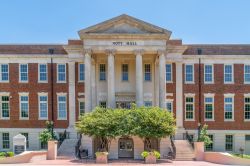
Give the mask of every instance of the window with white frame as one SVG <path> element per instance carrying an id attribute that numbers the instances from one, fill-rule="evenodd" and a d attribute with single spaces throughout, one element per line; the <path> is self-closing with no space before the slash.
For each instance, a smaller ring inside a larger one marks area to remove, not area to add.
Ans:
<path id="1" fill-rule="evenodd" d="M 152 101 L 144 101 L 144 106 L 147 107 L 151 107 L 152 105 Z"/>
<path id="2" fill-rule="evenodd" d="M 228 151 L 233 151 L 233 143 L 234 139 L 233 141 L 233 135 L 225 135 L 225 150 Z"/>
<path id="3" fill-rule="evenodd" d="M 185 96 L 185 120 L 194 120 L 194 110 L 195 112 L 194 107 L 194 97 L 193 95 L 191 96 Z"/>
<path id="4" fill-rule="evenodd" d="M 244 108 L 244 119 L 246 120 L 250 120 L 250 96 L 245 96 L 244 101 L 245 99 Z"/>
<path id="5" fill-rule="evenodd" d="M 57 64 L 57 82 L 62 82 L 62 83 L 66 82 L 66 64 Z"/>
<path id="6" fill-rule="evenodd" d="M 67 118 L 67 99 L 66 94 L 61 94 L 57 96 L 57 97 L 58 102 L 57 100 L 58 105 L 57 103 L 58 120 L 66 120 Z"/>
<path id="7" fill-rule="evenodd" d="M 224 116 L 225 120 L 233 120 L 234 118 L 234 98 L 231 94 L 230 96 L 228 95 L 224 95 Z"/>
<path id="8" fill-rule="evenodd" d="M 171 100 L 167 100 L 166 103 L 166 107 L 167 111 L 172 112 L 173 112 L 173 101 Z"/>
<path id="9" fill-rule="evenodd" d="M 166 82 L 172 82 L 172 64 L 166 64 Z"/>
<path id="10" fill-rule="evenodd" d="M 106 108 L 107 107 L 106 102 L 107 101 L 101 101 L 100 100 L 99 105 L 101 108 Z"/>
<path id="11" fill-rule="evenodd" d="M 193 70 L 194 66 L 191 64 L 186 64 L 185 67 L 185 82 L 188 83 L 193 83 L 194 81 L 194 68 Z"/>
<path id="12" fill-rule="evenodd" d="M 224 65 L 224 83 L 233 83 L 233 65 Z"/>
<path id="13" fill-rule="evenodd" d="M 250 65 L 244 65 L 244 83 L 250 83 Z"/>
<path id="14" fill-rule="evenodd" d="M 48 76 L 48 73 L 47 64 L 39 64 L 39 82 L 47 82 L 48 81 L 48 77 L 47 79 Z"/>
<path id="15" fill-rule="evenodd" d="M 204 97 L 204 102 L 205 112 L 204 110 L 205 116 L 205 120 L 214 120 L 214 97 L 213 95 L 205 94 Z"/>
<path id="16" fill-rule="evenodd" d="M 145 64 L 144 67 L 144 80 L 147 81 L 151 81 L 151 65 L 149 64 Z"/>
<path id="17" fill-rule="evenodd" d="M 10 138 L 9 133 L 2 133 L 2 148 L 5 149 L 9 149 L 10 147 Z"/>
<path id="18" fill-rule="evenodd" d="M 211 134 L 208 135 L 208 136 L 212 142 L 210 144 L 206 145 L 205 146 L 205 150 L 208 151 L 213 151 L 213 146 L 214 136 Z"/>
<path id="19" fill-rule="evenodd" d="M 101 81 L 105 81 L 106 79 L 106 65 L 104 64 L 100 64 L 99 67 L 99 80 Z"/>
<path id="20" fill-rule="evenodd" d="M 129 71 L 128 64 L 122 64 L 122 81 L 128 81 L 129 74 L 128 73 Z"/>
<path id="21" fill-rule="evenodd" d="M 8 82 L 9 80 L 9 65 L 7 64 L 0 64 L 0 82 Z"/>
<path id="22" fill-rule="evenodd" d="M 85 112 L 85 102 L 83 101 L 79 101 L 79 114 L 80 116 L 84 114 Z"/>
<path id="23" fill-rule="evenodd" d="M 40 94 L 38 95 L 39 99 L 39 119 L 43 119 L 44 120 L 48 119 L 48 95 L 46 94 Z"/>
<path id="24" fill-rule="evenodd" d="M 207 64 L 205 64 L 204 67 L 204 82 L 207 83 L 213 83 L 213 65 Z"/>
<path id="25" fill-rule="evenodd" d="M 9 96 L 0 96 L 1 98 L 0 97 L 1 111 L 1 119 L 9 119 L 10 115 L 10 111 L 9 100 Z"/>
<path id="26" fill-rule="evenodd" d="M 22 135 L 26 137 L 26 147 L 28 150 L 29 146 L 29 134 L 27 133 L 21 133 Z"/>
<path id="27" fill-rule="evenodd" d="M 79 75 L 79 82 L 83 82 L 85 79 L 85 64 L 81 63 L 80 63 L 78 67 Z"/>
<path id="28" fill-rule="evenodd" d="M 18 97 L 20 97 L 20 118 L 23 119 L 28 119 L 29 117 L 29 98 L 28 94 L 22 94 Z"/>
<path id="29" fill-rule="evenodd" d="M 20 64 L 19 67 L 19 82 L 28 82 L 28 64 Z"/>

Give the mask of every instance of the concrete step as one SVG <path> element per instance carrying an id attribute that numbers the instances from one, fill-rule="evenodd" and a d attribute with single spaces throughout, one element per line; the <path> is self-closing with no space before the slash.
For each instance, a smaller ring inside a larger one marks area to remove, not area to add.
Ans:
<path id="1" fill-rule="evenodd" d="M 194 151 L 192 147 L 187 140 L 175 140 L 174 142 L 176 149 L 176 156 L 175 160 L 178 161 L 190 161 L 194 160 Z"/>
<path id="2" fill-rule="evenodd" d="M 61 159 L 70 159 L 75 158 L 75 146 L 78 140 L 79 139 L 65 139 L 61 145 L 58 150 L 58 157 L 56 158 Z"/>

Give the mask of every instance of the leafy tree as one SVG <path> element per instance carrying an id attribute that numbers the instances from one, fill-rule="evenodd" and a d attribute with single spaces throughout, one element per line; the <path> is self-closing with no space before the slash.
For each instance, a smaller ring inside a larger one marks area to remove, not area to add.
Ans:
<path id="1" fill-rule="evenodd" d="M 147 150 L 148 148 L 151 152 L 152 151 L 151 146 L 151 141 L 152 139 L 156 139 L 160 140 L 162 138 L 173 135 L 175 132 L 175 120 L 172 114 L 166 110 L 158 107 L 137 107 L 132 109 L 132 111 L 136 113 L 137 121 L 133 131 L 133 135 L 136 135 L 143 139 L 143 140 Z"/>
<path id="2" fill-rule="evenodd" d="M 76 127 L 77 131 L 84 134 L 99 140 L 100 144 L 99 151 L 108 151 L 112 140 L 113 139 L 118 136 L 130 134 L 130 126 L 125 124 L 127 123 L 129 124 L 131 120 L 128 117 L 129 112 L 128 112 L 123 109 L 109 109 L 97 107 L 93 112 L 89 113 L 86 114 L 80 117 L 80 121 L 76 122 Z"/>
<path id="3" fill-rule="evenodd" d="M 161 139 L 162 138 L 174 134 L 175 130 L 175 121 L 172 114 L 165 110 L 157 107 L 137 107 L 133 104 L 131 109 L 109 109 L 97 107 L 93 112 L 87 113 L 80 117 L 80 120 L 76 124 L 76 128 L 78 132 L 89 136 L 99 140 L 100 144 L 99 151 L 108 151 L 112 140 L 113 139 L 119 136 L 128 136 L 135 135 L 141 137 L 144 141 L 146 146 L 151 147 L 151 143 L 150 139 L 153 138 Z"/>
<path id="4" fill-rule="evenodd" d="M 42 143 L 46 143 L 50 140 L 57 140 L 57 138 L 55 132 L 53 130 L 53 122 L 51 121 L 46 121 L 46 129 L 43 130 L 39 136 L 39 138 Z"/>
<path id="5" fill-rule="evenodd" d="M 200 142 L 204 142 L 205 145 L 209 145 L 213 142 L 212 141 L 208 135 L 207 128 L 208 130 L 208 125 L 204 124 L 200 132 L 200 134 L 197 141 Z"/>

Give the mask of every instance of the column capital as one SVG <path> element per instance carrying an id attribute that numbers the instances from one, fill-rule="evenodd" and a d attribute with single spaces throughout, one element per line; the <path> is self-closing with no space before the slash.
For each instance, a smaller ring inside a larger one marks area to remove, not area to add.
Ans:
<path id="1" fill-rule="evenodd" d="M 87 54 L 91 55 L 92 53 L 92 49 L 84 49 L 83 52 L 84 55 Z"/>
<path id="2" fill-rule="evenodd" d="M 137 49 L 135 50 L 134 51 L 135 56 L 136 55 L 140 55 L 144 54 L 145 50 L 144 52 L 144 49 Z"/>
<path id="3" fill-rule="evenodd" d="M 166 55 L 167 53 L 167 51 L 165 50 L 160 49 L 162 50 L 157 50 L 157 54 L 160 55 Z"/>
<path id="4" fill-rule="evenodd" d="M 105 52 L 107 55 L 114 55 L 116 52 L 116 50 L 114 49 L 106 49 Z"/>

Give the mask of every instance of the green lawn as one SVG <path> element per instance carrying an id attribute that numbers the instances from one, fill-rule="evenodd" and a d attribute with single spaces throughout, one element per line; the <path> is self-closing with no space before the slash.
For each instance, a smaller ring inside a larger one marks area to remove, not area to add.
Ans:
<path id="1" fill-rule="evenodd" d="M 250 159 L 250 155 L 243 154 L 243 158 L 248 159 Z M 231 154 L 234 156 L 242 158 L 241 154 Z"/>

